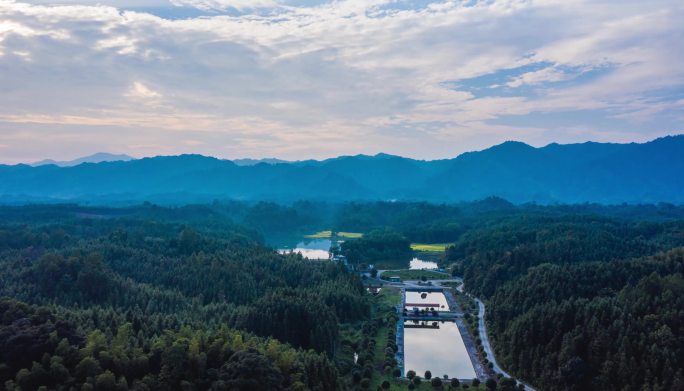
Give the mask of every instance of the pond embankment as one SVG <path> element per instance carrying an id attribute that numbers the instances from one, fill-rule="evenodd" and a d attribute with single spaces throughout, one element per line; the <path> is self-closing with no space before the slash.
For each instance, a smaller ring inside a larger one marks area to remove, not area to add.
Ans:
<path id="1" fill-rule="evenodd" d="M 421 375 L 428 370 L 435 376 L 454 378 L 465 381 L 469 381 L 476 377 L 482 380 L 486 378 L 485 368 L 479 360 L 476 346 L 461 318 L 463 314 L 450 291 L 441 287 L 402 287 L 402 299 L 397 309 L 400 315 L 397 325 L 396 342 L 398 347 L 396 358 L 403 378 L 410 369 Z"/>

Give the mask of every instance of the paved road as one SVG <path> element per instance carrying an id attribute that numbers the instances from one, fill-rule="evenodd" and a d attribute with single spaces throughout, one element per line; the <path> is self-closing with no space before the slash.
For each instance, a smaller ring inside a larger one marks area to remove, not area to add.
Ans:
<path id="1" fill-rule="evenodd" d="M 506 377 L 515 378 L 501 368 L 496 361 L 494 353 L 488 338 L 484 319 L 485 315 L 485 308 L 484 303 L 475 297 L 474 300 L 479 304 L 479 326 L 478 326 L 480 338 L 485 352 L 486 352 L 488 360 L 492 363 L 494 372 L 499 373 Z M 403 281 L 405 282 L 390 284 L 390 285 L 410 287 L 413 288 L 419 288 L 418 281 Z M 441 280 L 432 280 L 433 286 L 440 287 L 442 282 L 462 282 L 462 278 L 451 278 L 453 279 Z M 522 383 L 527 391 L 536 391 L 535 389 L 522 381 L 518 380 L 518 382 Z M 462 292 L 464 287 L 461 284 L 457 289 Z"/>
<path id="2" fill-rule="evenodd" d="M 487 333 L 484 319 L 485 315 L 485 307 L 482 301 L 476 298 L 475 299 L 479 306 L 479 333 L 482 343 L 483 348 L 486 353 L 488 359 L 493 365 L 492 369 L 497 373 L 501 373 L 504 377 L 514 378 L 500 367 L 497 362 L 492 348 L 489 341 Z M 535 389 L 523 382 L 519 380 L 517 381 L 525 385 L 525 389 L 531 391 L 535 391 Z"/>
<path id="3" fill-rule="evenodd" d="M 489 361 L 493 364 L 493 368 L 492 368 L 495 372 L 500 373 L 507 377 L 513 377 L 503 370 L 498 364 L 495 358 L 493 350 L 491 347 L 486 330 L 486 327 L 484 319 L 485 313 L 485 307 L 483 303 L 479 299 L 475 299 L 479 306 L 479 326 L 478 328 L 483 347 Z"/>
<path id="4" fill-rule="evenodd" d="M 486 352 L 488 360 L 492 363 L 494 372 L 499 373 L 506 377 L 515 378 L 501 368 L 496 361 L 494 353 L 488 338 L 484 319 L 485 315 L 485 307 L 482 301 L 476 298 L 473 299 L 479 304 L 479 333 L 485 353 Z M 388 285 L 400 287 L 419 288 L 426 286 L 424 285 L 419 285 L 419 281 L 406 281 L 393 283 L 382 281 Z M 462 282 L 461 278 L 454 277 L 454 278 L 443 280 L 431 280 L 434 287 L 441 287 L 441 284 L 445 282 Z M 535 389 L 522 381 L 518 380 L 518 382 L 522 383 L 527 391 L 536 391 Z M 378 279 L 382 273 L 387 270 L 378 270 Z M 460 292 L 463 292 L 463 285 L 462 285 L 457 288 Z"/>

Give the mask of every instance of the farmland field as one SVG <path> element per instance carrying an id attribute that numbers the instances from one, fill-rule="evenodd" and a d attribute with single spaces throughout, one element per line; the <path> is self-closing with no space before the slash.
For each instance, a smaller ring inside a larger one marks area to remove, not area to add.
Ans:
<path id="1" fill-rule="evenodd" d="M 333 231 L 329 230 L 324 231 L 320 231 L 313 234 L 307 235 L 304 237 L 311 239 L 325 239 L 333 237 Z M 336 237 L 344 238 L 353 239 L 359 238 L 363 236 L 363 233 L 349 232 L 336 232 Z"/>
<path id="2" fill-rule="evenodd" d="M 411 249 L 415 251 L 432 252 L 444 252 L 446 248 L 452 244 L 446 243 L 437 243 L 433 244 L 417 243 L 411 243 Z"/>

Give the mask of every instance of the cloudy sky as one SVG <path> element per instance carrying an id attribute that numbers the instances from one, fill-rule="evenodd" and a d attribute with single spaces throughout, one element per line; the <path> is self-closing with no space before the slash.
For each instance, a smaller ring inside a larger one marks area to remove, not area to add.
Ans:
<path id="1" fill-rule="evenodd" d="M 47 0 L 0 0 L 0 163 L 30 162 L 46 158 L 67 159 L 101 151 L 141 156 L 198 153 L 226 158 L 275 157 L 288 159 L 321 158 L 346 154 L 383 152 L 424 159 L 451 157 L 508 140 L 520 140 L 538 146 L 554 142 L 612 141 L 617 142 L 645 141 L 684 130 L 684 3 L 679 0 L 660 1 L 544 0 L 435 1 L 423 0 L 64 0 L 59 3 Z"/>

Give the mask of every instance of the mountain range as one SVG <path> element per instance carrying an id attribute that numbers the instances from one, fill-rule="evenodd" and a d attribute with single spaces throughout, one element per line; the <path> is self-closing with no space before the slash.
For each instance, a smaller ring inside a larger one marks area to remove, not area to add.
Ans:
<path id="1" fill-rule="evenodd" d="M 144 201 L 173 204 L 228 199 L 288 202 L 303 199 L 336 201 L 399 200 L 422 200 L 434 202 L 453 202 L 475 200 L 495 196 L 517 203 L 650 203 L 659 202 L 684 203 L 684 135 L 662 137 L 646 143 L 615 144 L 611 143 L 551 144 L 539 149 L 520 142 L 509 141 L 481 151 L 464 153 L 453 159 L 425 161 L 384 154 L 345 156 L 320 161 L 312 160 L 286 162 L 273 159 L 236 162 L 198 155 L 162 156 L 133 160 L 121 159 L 61 167 L 54 164 L 36 166 L 26 165 L 0 165 L 0 203 L 50 202 L 133 203 Z"/>
<path id="2" fill-rule="evenodd" d="M 64 167 L 70 167 L 79 165 L 83 163 L 96 163 L 118 161 L 127 161 L 134 160 L 134 158 L 130 156 L 124 154 L 120 154 L 102 153 L 103 152 L 95 154 L 80 158 L 68 161 L 57 161 L 50 159 L 48 159 L 37 162 L 31 164 L 32 166 L 53 165 Z"/>

